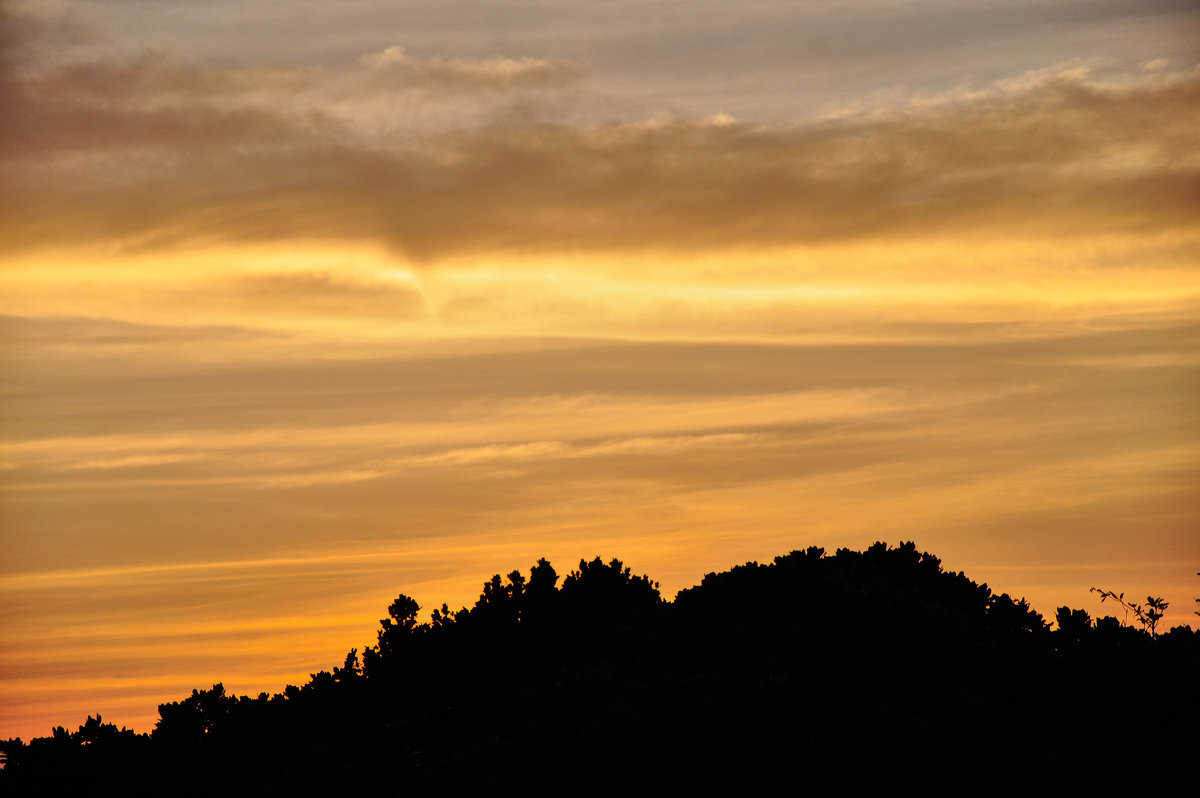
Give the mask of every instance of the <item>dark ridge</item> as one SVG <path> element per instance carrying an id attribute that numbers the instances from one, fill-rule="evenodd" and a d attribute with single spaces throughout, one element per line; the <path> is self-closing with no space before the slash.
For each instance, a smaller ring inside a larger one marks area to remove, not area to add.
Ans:
<path id="1" fill-rule="evenodd" d="M 55 794 L 100 786 L 131 794 L 259 795 L 326 794 L 351 790 L 383 795 L 449 793 L 471 790 L 647 793 L 719 788 L 757 791 L 770 784 L 817 785 L 833 777 L 845 784 L 969 777 L 1053 777 L 1094 770 L 1115 743 L 1139 767 L 1180 768 L 1193 761 L 1197 740 L 1195 710 L 1200 704 L 1200 634 L 1182 625 L 1160 635 L 1062 607 L 1054 630 L 1026 603 L 942 568 L 939 559 L 906 542 L 893 549 L 880 542 L 863 551 L 810 549 L 716 573 L 664 602 L 656 583 L 616 561 L 584 561 L 561 581 L 548 561 L 489 580 L 472 608 L 434 610 L 429 623 L 417 623 L 417 603 L 402 594 L 389 606 L 375 646 L 276 695 L 228 696 L 220 684 L 162 706 L 154 732 L 141 735 L 91 717 L 74 733 L 57 727 L 49 737 L 1 742 L 0 793 Z"/>

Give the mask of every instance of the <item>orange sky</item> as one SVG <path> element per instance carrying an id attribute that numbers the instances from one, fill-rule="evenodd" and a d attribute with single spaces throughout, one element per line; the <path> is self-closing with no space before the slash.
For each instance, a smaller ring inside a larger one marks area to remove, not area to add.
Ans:
<path id="1" fill-rule="evenodd" d="M 512 4 L 305 0 L 285 19 L 273 3 L 0 2 L 0 535 L 0 737 L 42 735 L 93 714 L 149 731 L 159 704 L 221 680 L 233 692 L 278 691 L 373 641 L 378 619 L 398 591 L 429 607 L 471 603 L 486 578 L 548 557 L 563 574 L 582 557 L 615 557 L 661 581 L 667 596 L 714 570 L 816 544 L 831 549 L 910 539 L 993 589 L 1026 597 L 1048 618 L 1060 604 L 1102 612 L 1089 586 L 1168 598 L 1168 624 L 1193 622 L 1200 548 L 1200 12 L 1173 2 L 864 3 L 667 2 Z"/>

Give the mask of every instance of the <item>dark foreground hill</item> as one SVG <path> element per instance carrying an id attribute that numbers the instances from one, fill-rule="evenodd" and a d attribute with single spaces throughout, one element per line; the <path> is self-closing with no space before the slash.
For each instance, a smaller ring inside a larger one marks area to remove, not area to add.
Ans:
<path id="1" fill-rule="evenodd" d="M 848 781 L 1007 775 L 1031 778 L 1093 770 L 1107 757 L 1127 758 L 1131 767 L 1189 762 L 1196 753 L 1196 707 L 1200 705 L 1200 634 L 1182 626 L 1157 636 L 1107 618 L 1094 623 L 1084 611 L 1059 608 L 1056 630 L 1026 604 L 942 568 L 938 559 L 907 544 L 891 549 L 880 542 L 864 552 L 809 550 L 711 575 L 666 603 L 653 582 L 615 561 L 583 562 L 561 581 L 548 561 L 489 581 L 475 605 L 452 613 L 445 605 L 419 625 L 417 605 L 403 594 L 389 607 L 374 647 L 275 696 L 232 697 L 219 684 L 161 708 L 154 732 L 139 735 L 89 717 L 76 733 L 57 728 L 51 737 L 0 743 L 7 761 L 0 782 L 6 793 L 53 793 L 107 785 L 129 794 L 423 794 L 485 788 L 503 791 L 633 792 L 808 782 L 815 773 Z"/>

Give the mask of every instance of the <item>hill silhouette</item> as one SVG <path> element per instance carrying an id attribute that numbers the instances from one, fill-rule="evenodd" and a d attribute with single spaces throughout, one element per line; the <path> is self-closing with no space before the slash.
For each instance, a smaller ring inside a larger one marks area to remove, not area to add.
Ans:
<path id="1" fill-rule="evenodd" d="M 220 684 L 159 707 L 160 719 L 151 734 L 138 734 L 91 717 L 73 733 L 59 726 L 50 737 L 0 742 L 6 762 L 0 785 L 8 795 L 119 784 L 126 793 L 225 794 L 335 793 L 349 788 L 385 795 L 469 789 L 645 792 L 658 789 L 762 784 L 817 773 L 854 782 L 927 769 L 941 778 L 984 773 L 1061 774 L 1088 767 L 1105 748 L 1104 736 L 1129 739 L 1140 755 L 1183 763 L 1195 753 L 1195 707 L 1200 706 L 1200 633 L 1181 625 L 1159 636 L 1063 606 L 1054 629 L 1026 603 L 942 568 L 939 559 L 906 542 L 894 548 L 879 542 L 864 551 L 810 549 L 712 574 L 665 602 L 656 583 L 618 561 L 586 560 L 561 580 L 548 561 L 487 581 L 473 607 L 434 609 L 430 622 L 418 623 L 418 604 L 401 594 L 388 608 L 375 645 L 277 695 L 230 696 Z"/>

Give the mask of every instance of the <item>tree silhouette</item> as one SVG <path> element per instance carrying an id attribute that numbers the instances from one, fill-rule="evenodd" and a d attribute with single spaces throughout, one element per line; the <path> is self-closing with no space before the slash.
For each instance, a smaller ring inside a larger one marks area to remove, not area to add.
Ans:
<path id="1" fill-rule="evenodd" d="M 617 560 L 585 559 L 562 580 L 548 561 L 485 581 L 474 604 L 453 611 L 444 603 L 422 624 L 416 601 L 402 593 L 390 604 L 371 647 L 349 650 L 343 662 L 275 695 L 233 696 L 220 683 L 159 707 L 160 718 L 151 735 L 139 735 L 90 716 L 74 733 L 60 727 L 43 739 L 0 741 L 0 792 L 65 792 L 129 780 L 175 794 L 305 794 L 355 788 L 381 794 L 510 789 L 515 782 L 543 792 L 586 778 L 591 789 L 630 790 L 622 774 L 646 774 L 652 779 L 633 789 L 753 789 L 808 773 L 908 772 L 916 766 L 936 769 L 945 778 L 1003 770 L 1018 762 L 1027 778 L 1064 772 L 1091 756 L 1095 729 L 1184 729 L 1200 699 L 1200 635 L 1186 626 L 1157 634 L 1160 599 L 1127 607 L 1146 616 L 1141 629 L 1060 606 L 1053 632 L 1027 602 L 943 569 L 939 559 L 905 542 L 893 548 L 879 542 L 863 551 L 810 548 L 713 574 L 665 602 L 656 583 Z M 1158 742 L 1164 762 L 1189 762 L 1186 734 Z M 1171 701 L 1123 688 L 1132 679 L 1154 686 Z"/>
<path id="2" fill-rule="evenodd" d="M 627 622 L 652 612 L 662 603 L 658 584 L 647 577 L 633 575 L 631 569 L 615 558 L 605 565 L 600 556 L 590 561 L 580 560 L 578 570 L 571 571 L 564 580 L 561 590 L 563 602 L 575 617 L 585 623 L 600 623 L 609 624 Z"/>
<path id="3" fill-rule="evenodd" d="M 400 594 L 388 607 L 388 617 L 380 620 L 380 629 L 377 634 L 377 646 L 364 651 L 363 670 L 366 675 L 376 675 L 383 668 L 397 665 L 403 653 L 410 649 L 413 638 L 421 632 L 416 619 L 420 609 L 416 601 L 404 594 Z"/>

